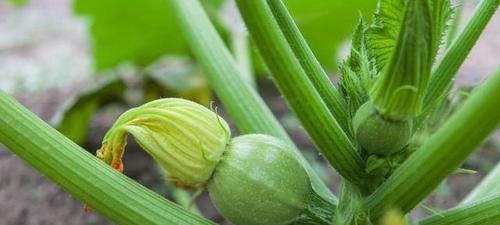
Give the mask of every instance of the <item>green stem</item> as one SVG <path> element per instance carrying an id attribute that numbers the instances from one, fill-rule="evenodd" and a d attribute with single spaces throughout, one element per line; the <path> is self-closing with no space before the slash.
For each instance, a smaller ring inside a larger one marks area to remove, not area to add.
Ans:
<path id="1" fill-rule="evenodd" d="M 241 72 L 240 72 L 244 80 L 250 84 L 253 88 L 257 88 L 256 84 L 252 69 L 252 64 L 248 38 L 248 34 L 236 31 L 232 34 L 231 40 L 232 42 L 232 48 L 235 59 L 240 68 Z"/>
<path id="2" fill-rule="evenodd" d="M 500 96 L 500 70 L 488 79 L 483 85 L 475 90 L 461 108 L 426 142 L 397 169 L 366 201 L 365 208 L 375 221 L 387 210 L 393 207 L 398 208 L 404 212 L 408 212 L 418 204 L 466 159 L 481 142 L 494 130 L 500 121 L 500 109 L 497 103 Z"/>
<path id="3" fill-rule="evenodd" d="M 480 184 L 476 186 L 460 204 L 461 205 L 469 204 L 470 203 L 476 201 L 494 194 L 499 194 L 500 192 L 500 163 L 498 163 L 492 171 L 482 180 Z"/>
<path id="4" fill-rule="evenodd" d="M 293 142 L 253 87 L 242 79 L 238 66 L 220 37 L 213 26 L 200 4 L 198 0 L 170 0 L 173 10 L 189 44 L 198 61 L 203 67 L 215 91 L 233 120 L 237 125 L 241 133 L 246 134 L 254 133 L 267 134 L 281 139 L 294 146 Z M 313 184 L 313 188 L 322 196 L 336 202 L 336 198 L 329 190 L 295 146 L 292 152 L 297 155 L 301 163 L 305 168 L 310 176 Z"/>
<path id="5" fill-rule="evenodd" d="M 314 87 L 289 45 L 274 18 L 271 10 L 268 6 L 266 0 L 237 0 L 237 4 L 252 37 L 255 41 L 258 48 L 272 74 L 274 80 L 283 95 L 320 151 L 324 156 L 335 168 L 343 177 L 358 185 L 362 185 L 364 176 L 363 162 L 358 152 L 329 110 Z"/>
<path id="6" fill-rule="evenodd" d="M 499 6 L 500 0 L 482 0 L 475 10 L 472 17 L 467 24 L 464 29 L 445 52 L 443 57 L 432 73 L 430 84 L 424 100 L 424 108 L 434 107 L 439 102 L 440 96 L 445 95 L 455 76 L 458 70 L 475 44 L 481 34 Z"/>
<path id="7" fill-rule="evenodd" d="M 289 45 L 315 88 L 341 127 L 350 134 L 352 134 L 349 118 L 345 101 L 332 83 L 328 76 L 314 55 L 314 54 L 306 42 L 300 31 L 286 7 L 281 0 L 267 0 L 268 3 L 275 18 Z"/>
<path id="8" fill-rule="evenodd" d="M 475 225 L 496 224 L 500 224 L 500 195 L 496 194 L 480 201 L 467 203 L 467 204 L 448 210 L 437 215 L 431 216 L 422 220 L 418 222 L 418 225 Z"/>
<path id="9" fill-rule="evenodd" d="M 65 137 L 33 114 L 13 99 L 0 91 L 0 141 L 15 154 L 79 200 L 87 204 L 101 214 L 117 224 L 176 224 L 195 225 L 214 224 L 209 221 L 193 214 L 172 203 L 116 171 Z"/>

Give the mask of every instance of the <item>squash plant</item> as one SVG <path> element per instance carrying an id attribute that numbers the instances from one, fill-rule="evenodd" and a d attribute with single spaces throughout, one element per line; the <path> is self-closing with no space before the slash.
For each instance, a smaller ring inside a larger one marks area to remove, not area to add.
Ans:
<path id="1" fill-rule="evenodd" d="M 307 163 L 255 90 L 241 75 L 241 71 L 198 0 L 169 0 L 170 5 L 187 41 L 227 111 L 243 135 L 231 138 L 227 123 L 214 112 L 187 100 L 173 99 L 160 99 L 128 111 L 122 115 L 104 138 L 103 146 L 97 153 L 98 160 L 46 124 L 6 94 L 0 92 L 0 141 L 16 154 L 81 201 L 118 224 L 214 224 L 160 197 L 119 173 L 122 168 L 121 157 L 124 153 L 127 133 L 132 134 L 141 147 L 150 154 L 178 185 L 185 187 L 206 188 L 221 214 L 236 224 L 404 224 L 409 222 L 405 217 L 472 153 L 499 126 L 500 110 L 497 103 L 500 96 L 500 71 L 496 72 L 480 86 L 476 88 L 457 110 L 448 118 L 438 110 L 448 97 L 454 76 L 498 7 L 500 0 L 482 0 L 468 23 L 439 58 L 438 53 L 453 11 L 449 0 L 380 0 L 372 22 L 368 23 L 361 19 L 353 35 L 351 54 L 340 66 L 341 78 L 338 87 L 332 84 L 302 36 L 281 0 L 236 0 L 248 30 L 279 89 L 322 155 L 343 178 L 339 199 L 332 194 Z M 500 184 L 497 179 L 499 170 L 495 169 L 459 206 L 411 223 L 428 225 L 447 224 L 471 225 L 500 223 Z M 427 124 L 436 117 L 442 122 L 436 131 L 426 130 Z"/>

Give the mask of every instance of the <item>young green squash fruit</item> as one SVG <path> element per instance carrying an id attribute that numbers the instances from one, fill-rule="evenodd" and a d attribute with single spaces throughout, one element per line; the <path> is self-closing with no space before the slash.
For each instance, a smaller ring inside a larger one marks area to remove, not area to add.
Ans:
<path id="1" fill-rule="evenodd" d="M 387 156 L 397 152 L 403 148 L 410 140 L 412 132 L 412 125 L 411 121 L 397 121 L 384 118 L 369 101 L 360 107 L 353 118 L 353 125 L 356 139 L 361 146 L 369 153 L 378 155 Z"/>
<path id="2" fill-rule="evenodd" d="M 227 147 L 223 157 L 215 169 L 212 179 L 208 182 L 208 191 L 212 200 L 219 212 L 232 222 L 239 225 L 279 225 L 292 224 L 304 210 L 312 192 L 310 181 L 305 170 L 291 153 L 287 150 L 288 146 L 279 139 L 265 135 L 250 134 L 237 137 L 232 139 Z"/>
<path id="3" fill-rule="evenodd" d="M 295 156 L 287 149 L 291 147 L 275 137 L 257 134 L 245 135 L 230 140 L 230 131 L 226 122 L 214 112 L 199 104 L 186 100 L 174 98 L 167 98 L 153 101 L 130 110 L 121 115 L 105 136 L 102 147 L 97 151 L 97 157 L 121 172 L 123 168 L 122 158 L 127 142 L 127 135 L 131 134 L 139 145 L 156 160 L 159 166 L 169 174 L 169 178 L 182 187 L 208 188 L 209 194 L 222 215 L 237 225 L 324 224 L 329 224 L 333 219 L 333 202 L 323 199 L 313 191 L 308 174 Z"/>

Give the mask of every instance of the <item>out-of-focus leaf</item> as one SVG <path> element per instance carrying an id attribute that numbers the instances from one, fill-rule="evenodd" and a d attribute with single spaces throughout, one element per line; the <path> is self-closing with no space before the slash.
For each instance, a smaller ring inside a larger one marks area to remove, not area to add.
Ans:
<path id="1" fill-rule="evenodd" d="M 112 67 L 124 61 L 130 61 L 140 65 L 146 65 L 153 60 L 166 52 L 177 54 L 181 54 L 185 52 L 186 48 L 179 31 L 170 12 L 167 1 L 162 0 L 75 0 L 74 7 L 76 14 L 85 15 L 90 19 L 93 50 L 96 69 L 100 69 Z"/>
<path id="2" fill-rule="evenodd" d="M 124 61 L 129 61 L 141 66 L 145 66 L 161 56 L 167 54 L 186 54 L 188 50 L 179 29 L 166 1 L 162 0 L 75 0 L 74 8 L 76 13 L 88 17 L 90 21 L 93 53 L 95 65 L 97 69 L 111 68 Z M 335 54 L 340 43 L 346 40 L 356 22 L 359 12 L 369 14 L 375 7 L 375 0 L 348 0 L 332 1 L 314 0 L 310 1 L 294 0 L 286 0 L 285 2 L 322 65 L 330 69 L 335 69 L 336 63 Z M 213 18 L 217 18 L 218 9 L 226 0 L 202 0 L 206 9 Z M 223 26 L 218 26 L 219 30 L 223 30 Z M 215 20 L 216 24 L 221 21 Z"/>
<path id="3" fill-rule="evenodd" d="M 140 66 L 145 66 L 164 54 L 187 54 L 187 49 L 180 31 L 172 14 L 167 1 L 163 0 L 75 0 L 74 5 L 74 10 L 76 14 L 87 16 L 90 21 L 90 28 L 95 67 L 99 69 L 111 68 L 124 61 L 129 61 Z M 225 0 L 204 0 L 207 10 L 212 11 L 220 6 Z"/>
<path id="4" fill-rule="evenodd" d="M 52 122 L 57 128 L 62 133 L 73 141 L 78 144 L 82 144 L 86 141 L 89 124 L 92 117 L 98 108 L 109 101 L 116 98 L 120 98 L 125 89 L 125 85 L 123 81 L 117 77 L 113 77 L 86 89 L 76 97 L 68 100 L 57 114 L 53 117 Z"/>
<path id="5" fill-rule="evenodd" d="M 210 104 L 211 98 L 211 93 L 208 82 L 199 67 L 185 59 L 181 59 L 165 58 L 166 59 L 159 60 L 155 63 L 147 68 L 146 72 L 148 80 L 146 83 L 145 100 L 150 101 L 162 97 L 179 97 L 191 100 L 207 106 Z"/>
<path id="6" fill-rule="evenodd" d="M 18 6 L 23 6 L 27 4 L 28 2 L 29 4 L 29 0 L 7 0 L 7 3 L 8 1 L 11 5 Z"/>
<path id="7" fill-rule="evenodd" d="M 284 2 L 291 13 L 309 45 L 322 65 L 329 69 L 335 70 L 337 65 L 336 53 L 340 44 L 348 38 L 351 33 L 353 28 L 358 20 L 360 12 L 365 15 L 370 15 L 373 11 L 376 4 L 376 0 L 339 0 L 335 1 L 315 0 L 303 1 L 305 0 L 285 0 Z"/>

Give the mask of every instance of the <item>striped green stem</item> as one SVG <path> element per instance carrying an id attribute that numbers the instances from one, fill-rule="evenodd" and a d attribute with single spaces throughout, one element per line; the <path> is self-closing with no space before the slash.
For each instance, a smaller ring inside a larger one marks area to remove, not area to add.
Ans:
<path id="1" fill-rule="evenodd" d="M 105 164 L 58 132 L 6 94 L 0 91 L 0 137 L 0 141 L 15 154 L 58 185 L 77 199 L 87 204 L 101 214 L 117 224 L 151 224 L 206 225 L 214 223 L 193 214 L 144 187 Z"/>
<path id="2" fill-rule="evenodd" d="M 496 127 L 500 121 L 500 109 L 497 104 L 500 94 L 500 71 L 494 74 L 481 86 L 474 91 L 461 108 L 426 142 L 397 169 L 366 201 L 365 208 L 375 221 L 387 210 L 394 207 L 398 208 L 404 212 L 408 212 L 416 206 L 450 174 L 459 166 Z"/>
<path id="3" fill-rule="evenodd" d="M 496 194 L 488 198 L 473 202 L 468 203 L 464 205 L 447 210 L 443 212 L 438 215 L 434 215 L 424 219 L 418 222 L 418 225 L 473 225 L 500 224 L 500 194 Z"/>
<path id="4" fill-rule="evenodd" d="M 311 137 L 313 141 L 323 155 L 335 168 L 344 178 L 360 186 L 364 181 L 364 164 L 357 150 L 351 142 L 349 138 L 329 110 L 311 81 L 308 77 L 286 39 L 274 17 L 272 12 L 265 0 L 237 0 L 237 4 L 249 31 L 266 63 L 272 74 L 273 79 L 305 129 Z"/>
<path id="5" fill-rule="evenodd" d="M 286 7 L 281 0 L 267 0 L 268 4 L 288 43 L 307 75 L 334 117 L 342 128 L 352 134 L 346 103 L 329 78 L 305 40 Z"/>

